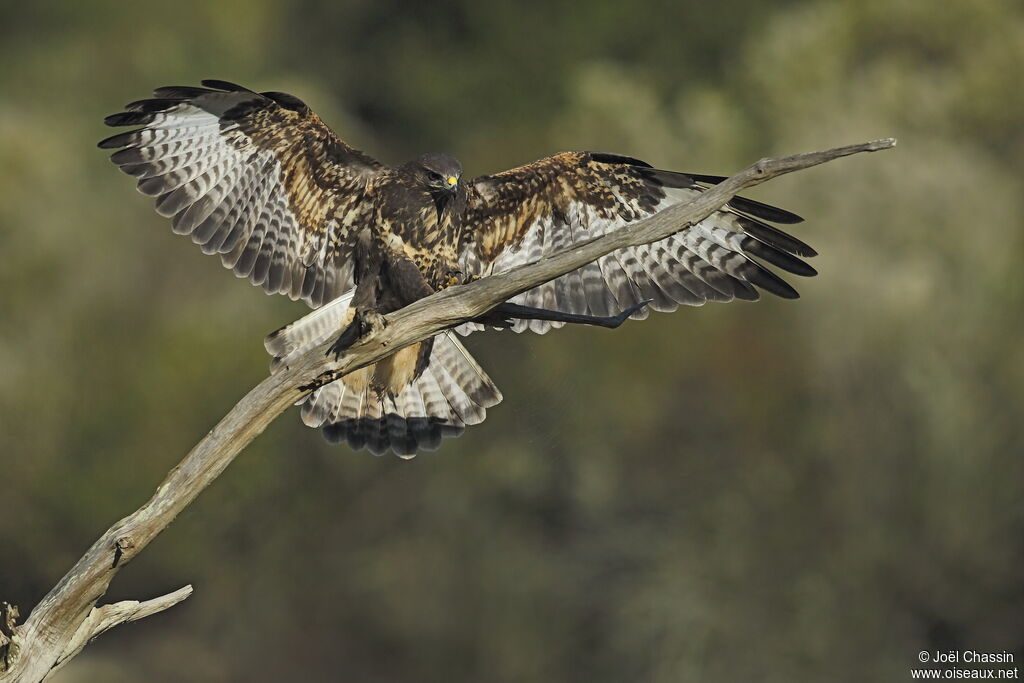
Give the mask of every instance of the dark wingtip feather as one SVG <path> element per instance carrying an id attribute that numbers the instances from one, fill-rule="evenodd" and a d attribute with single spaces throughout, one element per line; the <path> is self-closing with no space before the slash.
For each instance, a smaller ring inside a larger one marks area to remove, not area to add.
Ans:
<path id="1" fill-rule="evenodd" d="M 728 206 L 740 211 L 742 211 L 760 219 L 783 224 L 793 224 L 802 222 L 805 220 L 798 215 L 789 211 L 744 197 L 735 197 L 728 202 Z"/>
<path id="2" fill-rule="evenodd" d="M 751 264 L 757 269 L 745 274 L 747 281 L 768 292 L 784 299 L 795 299 L 799 298 L 799 293 L 791 286 L 781 278 L 769 270 L 751 262 Z"/>
<path id="3" fill-rule="evenodd" d="M 695 181 L 707 184 L 719 184 L 728 178 L 726 176 L 722 176 L 703 174 L 699 174 L 687 173 L 686 175 L 690 176 Z"/>
<path id="4" fill-rule="evenodd" d="M 742 246 L 745 253 L 759 258 L 771 264 L 798 276 L 809 277 L 817 275 L 817 271 L 806 262 L 782 250 L 778 249 L 751 236 L 747 236 L 743 241 Z"/>
<path id="5" fill-rule="evenodd" d="M 162 99 L 179 99 L 181 100 L 194 98 L 202 95 L 211 93 L 216 91 L 212 89 L 192 86 L 163 86 L 153 90 L 154 97 Z"/>
<path id="6" fill-rule="evenodd" d="M 296 97 L 287 93 L 271 91 L 259 93 L 272 100 L 284 108 L 302 113 L 307 113 L 311 110 L 303 101 Z"/>
<path id="7" fill-rule="evenodd" d="M 662 169 L 646 168 L 641 170 L 643 175 L 669 188 L 692 188 L 697 187 L 694 182 L 694 178 L 689 174 L 673 171 L 667 171 Z"/>
<path id="8" fill-rule="evenodd" d="M 151 98 L 134 101 L 125 105 L 126 112 L 143 112 L 145 113 L 165 111 L 179 104 L 181 99 L 159 98 Z"/>
<path id="9" fill-rule="evenodd" d="M 116 164 L 125 168 L 126 172 L 128 172 L 127 166 L 132 165 L 137 165 L 142 168 L 147 168 L 146 161 L 142 158 L 139 148 L 135 147 L 127 147 L 116 150 L 110 157 L 111 161 Z"/>
<path id="10" fill-rule="evenodd" d="M 201 84 L 209 88 L 213 88 L 218 90 L 232 92 L 254 92 L 243 86 L 227 81 L 212 79 L 202 79 Z"/>
<path id="11" fill-rule="evenodd" d="M 761 219 L 784 224 L 791 224 L 803 222 L 803 218 L 796 214 L 758 201 L 742 197 L 735 197 L 727 204 L 738 210 L 743 211 Z M 698 182 L 706 184 L 715 185 L 727 180 L 726 176 L 687 173 L 686 175 Z"/>
<path id="12" fill-rule="evenodd" d="M 145 125 L 150 123 L 154 118 L 154 114 L 150 112 L 141 112 L 129 111 L 110 115 L 104 118 L 104 124 L 113 127 L 129 125 Z"/>
<path id="13" fill-rule="evenodd" d="M 598 152 L 586 152 L 585 154 L 592 160 L 600 163 L 619 164 L 623 164 L 645 168 L 653 168 L 650 164 L 636 158 L 612 153 Z"/>
<path id="14" fill-rule="evenodd" d="M 731 292 L 736 299 L 753 302 L 760 300 L 760 294 L 757 289 L 746 282 L 733 278 L 734 282 L 732 287 Z"/>
<path id="15" fill-rule="evenodd" d="M 795 255 L 806 257 L 813 257 L 818 254 L 811 246 L 785 232 L 749 217 L 741 215 L 736 219 L 746 233 L 767 244 Z"/>
<path id="16" fill-rule="evenodd" d="M 102 149 L 114 149 L 124 147 L 134 143 L 136 138 L 132 137 L 143 129 L 137 129 L 135 130 L 119 133 L 106 138 L 98 142 L 97 146 Z"/>

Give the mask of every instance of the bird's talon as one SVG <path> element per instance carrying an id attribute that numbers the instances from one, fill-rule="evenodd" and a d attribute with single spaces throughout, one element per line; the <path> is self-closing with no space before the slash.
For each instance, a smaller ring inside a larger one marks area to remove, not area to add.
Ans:
<path id="1" fill-rule="evenodd" d="M 365 334 L 374 334 L 381 331 L 387 327 L 387 322 L 383 315 L 374 311 L 368 311 L 362 314 L 362 321 L 364 325 Z"/>
<path id="2" fill-rule="evenodd" d="M 333 355 L 336 362 L 340 360 L 341 356 L 362 336 L 363 325 L 361 320 L 361 316 L 357 315 L 349 325 L 344 329 L 336 340 L 328 349 L 325 355 L 329 356 Z"/>
<path id="3" fill-rule="evenodd" d="M 339 361 L 341 357 L 350 345 L 340 345 L 340 339 L 330 346 L 324 355 L 328 357 L 333 356 L 335 362 Z"/>

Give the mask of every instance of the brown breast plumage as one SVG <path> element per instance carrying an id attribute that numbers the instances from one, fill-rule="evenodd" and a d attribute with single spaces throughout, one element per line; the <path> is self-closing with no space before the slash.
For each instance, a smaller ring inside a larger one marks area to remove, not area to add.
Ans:
<path id="1" fill-rule="evenodd" d="M 383 174 L 373 189 L 377 199 L 374 226 L 381 243 L 394 258 L 406 258 L 413 262 L 434 289 L 441 289 L 459 282 L 457 249 L 460 237 L 459 230 L 462 218 L 457 195 L 441 203 L 429 194 L 410 184 L 406 178 L 397 173 Z"/>

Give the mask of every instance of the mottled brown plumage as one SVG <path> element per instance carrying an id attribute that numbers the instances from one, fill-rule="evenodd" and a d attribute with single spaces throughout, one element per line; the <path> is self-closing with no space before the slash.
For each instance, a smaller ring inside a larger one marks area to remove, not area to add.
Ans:
<path id="1" fill-rule="evenodd" d="M 427 154 L 398 167 L 387 167 L 339 139 L 301 100 L 281 92 L 258 93 L 224 81 L 203 81 L 203 87 L 166 87 L 105 120 L 110 126 L 140 125 L 101 142 L 122 170 L 138 178 L 141 192 L 156 197 L 157 212 L 171 218 L 174 231 L 190 235 L 205 253 L 220 254 L 223 264 L 267 291 L 305 300 L 316 311 L 266 338 L 276 368 L 344 329 L 339 348 L 353 340 L 376 315 L 393 311 L 446 286 L 524 264 L 654 214 L 673 204 L 687 201 L 721 177 L 683 174 L 655 169 L 637 159 L 604 153 L 566 152 L 508 171 L 464 182 L 460 162 L 445 154 Z M 637 307 L 633 317 L 646 317 L 645 300 L 656 310 L 673 310 L 677 305 L 758 298 L 758 288 L 792 299 L 797 292 L 753 257 L 800 276 L 815 273 L 800 257 L 815 255 L 807 245 L 764 222 L 794 223 L 797 215 L 739 197 L 707 219 L 654 244 L 619 251 L 514 298 L 511 303 L 579 316 L 609 316 Z M 500 392 L 450 331 L 314 391 L 302 404 L 303 421 L 324 430 L 328 438 L 379 453 L 389 449 L 408 457 L 484 419 L 486 410 L 501 400 Z M 459 327 L 464 335 L 489 323 L 542 333 L 564 323 L 548 319 L 491 318 Z"/>

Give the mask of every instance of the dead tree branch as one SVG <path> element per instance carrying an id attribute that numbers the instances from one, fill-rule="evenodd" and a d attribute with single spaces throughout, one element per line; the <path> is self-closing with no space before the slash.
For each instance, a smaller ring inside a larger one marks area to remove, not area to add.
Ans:
<path id="1" fill-rule="evenodd" d="M 54 664 L 51 672 L 59 669 L 82 650 L 90 640 L 120 624 L 131 622 L 167 609 L 186 599 L 193 591 L 192 585 L 188 585 L 171 593 L 143 602 L 131 600 L 108 604 L 91 610 L 88 616 L 78 628 L 66 647 Z"/>
<path id="2" fill-rule="evenodd" d="M 451 287 L 386 316 L 387 325 L 356 343 L 339 361 L 324 356 L 328 343 L 303 355 L 294 365 L 267 378 L 251 391 L 172 469 L 148 502 L 107 530 L 33 610 L 24 625 L 0 624 L 0 683 L 26 683 L 39 681 L 71 659 L 92 638 L 120 623 L 136 620 L 172 606 L 190 595 L 191 587 L 142 603 L 131 601 L 95 607 L 119 569 L 143 549 L 232 462 L 239 452 L 265 429 L 267 425 L 313 387 L 374 362 L 403 347 L 482 314 L 511 297 L 578 268 L 620 248 L 655 242 L 703 219 L 741 191 L 781 175 L 857 153 L 890 149 L 896 140 L 887 139 L 777 159 L 763 159 L 707 191 L 688 204 L 674 206 L 654 216 L 531 264 L 460 286 Z M 5 618 L 16 613 L 7 608 Z"/>

